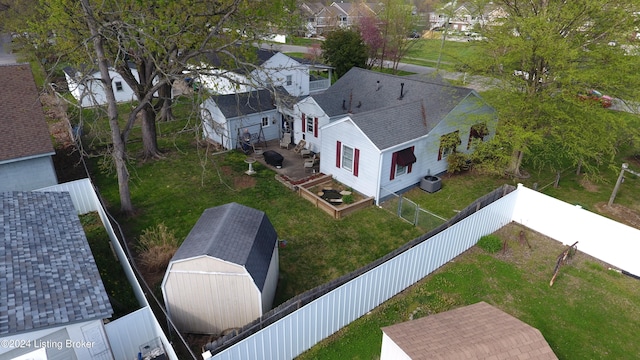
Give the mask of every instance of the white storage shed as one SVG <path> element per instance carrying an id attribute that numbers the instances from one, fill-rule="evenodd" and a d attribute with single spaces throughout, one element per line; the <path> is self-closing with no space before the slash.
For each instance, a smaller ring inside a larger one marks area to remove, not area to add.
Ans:
<path id="1" fill-rule="evenodd" d="M 235 203 L 230 203 L 218 207 L 206 209 L 172 259 L 169 264 L 162 283 L 162 290 L 166 307 L 171 318 L 180 330 L 188 333 L 211 334 L 219 334 L 228 329 L 241 327 L 259 317 L 271 308 L 275 294 L 278 278 L 278 244 L 276 231 L 264 212 Z"/>

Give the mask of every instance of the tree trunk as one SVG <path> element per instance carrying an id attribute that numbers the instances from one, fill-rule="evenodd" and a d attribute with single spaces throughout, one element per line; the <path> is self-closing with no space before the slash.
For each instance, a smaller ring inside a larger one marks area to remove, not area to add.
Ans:
<path id="1" fill-rule="evenodd" d="M 131 200 L 130 191 L 128 182 L 129 178 L 129 174 L 126 164 L 126 146 L 118 124 L 118 114 L 117 105 L 109 72 L 109 67 L 108 62 L 105 56 L 102 38 L 98 31 L 98 26 L 93 16 L 92 10 L 89 4 L 88 0 L 80 0 L 86 17 L 86 21 L 92 36 L 102 80 L 107 100 L 107 107 L 109 123 L 111 130 L 113 146 L 112 155 L 116 169 L 119 187 L 119 192 L 121 204 L 121 212 L 128 216 L 133 215 L 133 206 Z"/>
<path id="2" fill-rule="evenodd" d="M 523 152 L 519 150 L 514 150 L 511 157 L 511 161 L 508 169 L 507 170 L 508 173 L 515 176 L 520 176 L 521 174 L 520 169 L 522 161 L 523 156 Z"/>
<path id="3" fill-rule="evenodd" d="M 172 111 L 172 99 L 171 95 L 172 91 L 172 85 L 167 83 L 159 89 L 160 103 L 161 105 L 159 110 L 160 114 L 160 121 L 170 121 L 174 119 Z"/>
<path id="4" fill-rule="evenodd" d="M 156 123 L 155 116 L 156 118 L 156 113 L 151 105 L 147 105 L 141 110 L 142 120 L 141 131 L 142 129 L 143 152 L 143 156 L 145 159 L 160 158 L 161 154 L 158 148 L 157 142 Z"/>

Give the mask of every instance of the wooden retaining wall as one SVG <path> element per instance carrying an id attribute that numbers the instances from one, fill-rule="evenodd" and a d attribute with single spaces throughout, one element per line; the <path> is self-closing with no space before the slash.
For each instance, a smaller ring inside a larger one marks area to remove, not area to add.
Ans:
<path id="1" fill-rule="evenodd" d="M 302 184 L 298 188 L 298 192 L 301 197 L 307 200 L 336 219 L 339 219 L 347 215 L 363 208 L 365 208 L 373 204 L 375 198 L 369 197 L 350 204 L 343 204 L 337 207 L 329 203 L 308 189 L 323 183 L 333 181 L 331 174 L 323 177 L 314 179 Z"/>

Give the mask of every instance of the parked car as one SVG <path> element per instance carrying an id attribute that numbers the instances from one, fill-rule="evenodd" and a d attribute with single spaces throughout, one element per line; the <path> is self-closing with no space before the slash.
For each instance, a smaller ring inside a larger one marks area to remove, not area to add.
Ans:
<path id="1" fill-rule="evenodd" d="M 612 106 L 612 97 L 603 94 L 599 91 L 594 89 L 590 89 L 584 94 L 580 94 L 578 95 L 581 100 L 585 100 L 598 101 L 604 108 L 608 108 Z"/>

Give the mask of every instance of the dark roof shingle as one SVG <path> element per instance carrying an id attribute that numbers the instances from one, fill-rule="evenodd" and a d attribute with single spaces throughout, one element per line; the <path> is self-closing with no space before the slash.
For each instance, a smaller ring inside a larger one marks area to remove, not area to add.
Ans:
<path id="1" fill-rule="evenodd" d="M 0 89 L 0 141 L 0 162 L 24 158 L 54 154 L 51 138 L 44 114 L 38 91 L 29 64 L 16 64 L 14 65 L 0 65 L 0 80 L 3 85 Z"/>
<path id="2" fill-rule="evenodd" d="M 273 110 L 277 108 L 274 95 L 280 94 L 281 95 L 287 94 L 286 90 L 281 87 L 276 87 L 275 93 L 267 89 L 263 89 L 236 94 L 216 95 L 211 98 L 217 105 L 223 114 L 227 119 Z"/>
<path id="3" fill-rule="evenodd" d="M 93 256 L 69 193 L 13 192 L 0 193 L 0 300 L 0 335 L 14 334 L 72 323 L 109 318 L 113 312 Z"/>
<path id="4" fill-rule="evenodd" d="M 172 262 L 206 255 L 243 266 L 247 269 L 259 289 L 263 289 L 270 263 L 277 240 L 277 234 L 271 223 L 264 212 L 235 203 L 230 203 L 205 210 L 173 257 Z"/>

